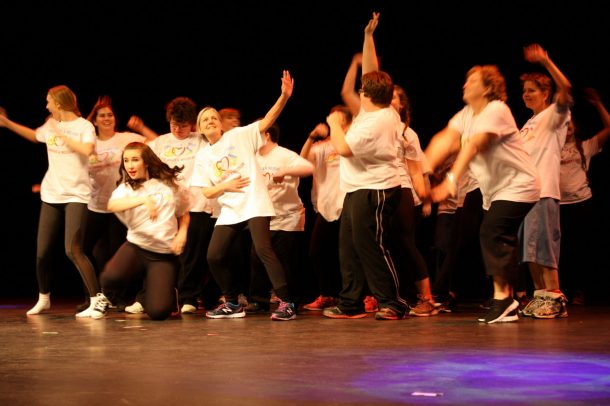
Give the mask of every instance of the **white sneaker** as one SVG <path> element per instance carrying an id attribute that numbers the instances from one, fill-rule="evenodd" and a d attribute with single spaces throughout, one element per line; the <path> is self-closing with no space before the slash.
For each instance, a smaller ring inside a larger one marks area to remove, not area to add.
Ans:
<path id="1" fill-rule="evenodd" d="M 190 304 L 184 304 L 181 309 L 180 312 L 183 314 L 192 314 L 196 313 L 197 308 L 194 306 Z"/>
<path id="2" fill-rule="evenodd" d="M 34 315 L 39 314 L 47 310 L 49 310 L 51 305 L 50 300 L 50 293 L 44 294 L 39 293 L 39 297 L 38 301 L 34 307 L 27 311 L 26 315 Z"/>
<path id="3" fill-rule="evenodd" d="M 98 293 L 94 301 L 95 303 L 90 315 L 91 318 L 95 319 L 99 319 L 103 318 L 110 304 L 110 302 L 103 293 Z"/>
<path id="4" fill-rule="evenodd" d="M 94 308 L 97 300 L 97 296 L 95 297 L 91 297 L 90 300 L 90 304 L 88 308 L 76 314 L 75 313 L 75 317 L 80 318 L 84 318 L 91 317 Z"/>
<path id="5" fill-rule="evenodd" d="M 144 313 L 144 309 L 140 302 L 135 301 L 132 305 L 128 306 L 125 307 L 125 312 L 133 314 L 137 314 Z"/>

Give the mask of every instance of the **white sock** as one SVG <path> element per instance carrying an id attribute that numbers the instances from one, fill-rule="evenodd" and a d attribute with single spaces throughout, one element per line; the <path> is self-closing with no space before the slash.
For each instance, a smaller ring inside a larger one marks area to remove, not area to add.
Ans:
<path id="1" fill-rule="evenodd" d="M 90 297 L 90 304 L 88 308 L 76 314 L 75 317 L 83 318 L 90 317 L 93 309 L 97 301 L 97 296 L 93 296 L 95 297 Z"/>
<path id="2" fill-rule="evenodd" d="M 39 293 L 39 297 L 38 301 L 34 307 L 27 311 L 26 315 L 34 315 L 39 314 L 44 311 L 50 309 L 50 293 L 45 294 Z"/>

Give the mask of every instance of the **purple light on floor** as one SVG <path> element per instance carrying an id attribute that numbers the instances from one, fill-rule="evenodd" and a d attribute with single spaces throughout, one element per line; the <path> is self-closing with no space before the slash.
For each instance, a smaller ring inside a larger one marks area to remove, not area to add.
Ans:
<path id="1" fill-rule="evenodd" d="M 489 350 L 467 355 L 458 351 L 442 351 L 394 352 L 368 357 L 365 361 L 377 366 L 375 371 L 363 375 L 353 382 L 354 387 L 388 401 L 412 404 L 446 404 L 521 403 L 554 402 L 558 404 L 579 401 L 583 402 L 610 401 L 610 355 L 563 353 L 520 352 L 507 354 L 497 350 Z M 413 396 L 423 393 L 431 396 Z"/>
<path id="2" fill-rule="evenodd" d="M 8 305 L 0 305 L 0 309 L 16 309 L 24 307 L 26 305 L 14 304 L 10 304 Z"/>

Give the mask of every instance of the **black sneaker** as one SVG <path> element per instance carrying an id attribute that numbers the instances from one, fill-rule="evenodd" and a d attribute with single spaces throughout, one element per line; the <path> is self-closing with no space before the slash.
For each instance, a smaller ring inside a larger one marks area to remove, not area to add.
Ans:
<path id="1" fill-rule="evenodd" d="M 296 311 L 294 303 L 281 301 L 276 311 L 271 314 L 271 320 L 285 321 L 292 320 L 296 318 Z"/>
<path id="2" fill-rule="evenodd" d="M 262 304 L 258 302 L 254 302 L 250 301 L 246 307 L 244 309 L 247 314 L 253 314 L 268 313 L 270 310 L 269 305 L 265 306 Z"/>
<path id="3" fill-rule="evenodd" d="M 510 322 L 519 320 L 517 311 L 519 306 L 519 303 L 511 297 L 502 300 L 492 299 L 490 309 L 484 317 L 478 319 L 479 322 L 490 324 L 498 322 Z"/>
<path id="4" fill-rule="evenodd" d="M 243 318 L 246 314 L 242 306 L 238 304 L 237 305 L 227 302 L 218 306 L 214 309 L 206 312 L 206 317 L 211 319 L 232 318 Z"/>
<path id="5" fill-rule="evenodd" d="M 367 317 L 367 312 L 357 313 L 346 313 L 342 311 L 339 307 L 335 306 L 335 307 L 328 308 L 323 310 L 323 315 L 330 318 L 341 319 L 352 319 L 363 318 Z"/>

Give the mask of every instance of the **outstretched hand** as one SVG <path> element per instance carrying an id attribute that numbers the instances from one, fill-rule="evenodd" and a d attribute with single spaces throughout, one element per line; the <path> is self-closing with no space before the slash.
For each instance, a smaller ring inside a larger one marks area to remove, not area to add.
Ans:
<path id="1" fill-rule="evenodd" d="M 548 54 L 539 44 L 532 44 L 524 48 L 524 57 L 528 62 L 535 63 L 543 63 L 549 59 Z"/>
<path id="2" fill-rule="evenodd" d="M 127 123 L 127 127 L 134 131 L 138 132 L 139 133 L 141 132 L 144 126 L 143 120 L 139 117 L 134 115 L 132 116 L 131 116 Z"/>
<path id="3" fill-rule="evenodd" d="M 378 13 L 373 12 L 372 17 L 371 21 L 370 19 L 365 29 L 365 35 L 372 35 L 376 28 L 378 24 L 379 18 L 380 13 L 376 12 Z"/>
<path id="4" fill-rule="evenodd" d="M 292 94 L 294 85 L 294 81 L 293 77 L 292 79 L 288 70 L 284 70 L 283 73 L 281 89 L 281 93 L 289 98 Z"/>

